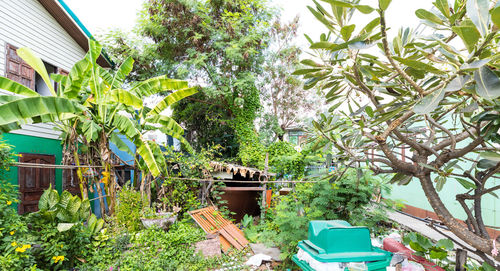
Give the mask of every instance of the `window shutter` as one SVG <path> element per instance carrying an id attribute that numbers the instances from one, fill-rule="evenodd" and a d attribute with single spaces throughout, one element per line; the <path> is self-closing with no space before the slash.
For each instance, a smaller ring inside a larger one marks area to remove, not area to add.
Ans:
<path id="1" fill-rule="evenodd" d="M 69 75 L 69 72 L 61 68 L 57 67 L 56 69 L 56 73 L 59 74 L 67 76 Z M 55 89 L 57 93 L 58 91 L 59 84 L 55 82 L 54 83 L 54 89 Z"/>
<path id="2" fill-rule="evenodd" d="M 59 74 L 68 76 L 66 75 L 69 75 L 69 72 L 61 68 L 57 68 L 58 75 Z"/>
<path id="3" fill-rule="evenodd" d="M 34 90 L 35 88 L 35 72 L 33 68 L 32 68 L 18 56 L 16 52 L 17 48 L 7 43 L 6 50 L 7 51 L 6 58 L 6 77 L 12 80 L 22 84 Z"/>

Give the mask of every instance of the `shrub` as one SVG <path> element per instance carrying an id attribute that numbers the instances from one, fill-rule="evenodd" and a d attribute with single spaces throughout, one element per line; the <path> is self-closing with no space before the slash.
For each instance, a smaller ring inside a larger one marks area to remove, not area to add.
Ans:
<path id="1" fill-rule="evenodd" d="M 282 196 L 273 211 L 274 220 L 270 220 L 254 229 L 250 226 L 245 232 L 249 238 L 255 241 L 264 241 L 271 238 L 277 246 L 281 248 L 283 259 L 290 259 L 295 252 L 298 241 L 307 238 L 308 222 L 312 220 L 334 220 L 338 219 L 345 220 L 354 225 L 361 225 L 368 226 L 371 231 L 381 231 L 377 224 L 387 219 L 382 206 L 378 204 L 369 204 L 375 189 L 371 174 L 366 173 L 358 179 L 355 170 L 348 170 L 341 179 L 319 180 L 313 183 L 303 183 L 297 184 L 295 192 L 286 196 Z"/>
<path id="2" fill-rule="evenodd" d="M 140 220 L 142 212 L 144 209 L 149 207 L 146 200 L 142 197 L 140 192 L 133 189 L 128 186 L 124 186 L 122 190 L 119 192 L 118 201 L 115 213 L 115 220 L 118 227 L 123 227 L 130 232 L 136 232 L 142 228 L 141 220 Z"/>
<path id="3" fill-rule="evenodd" d="M 111 251 L 108 249 L 114 247 L 121 239 L 115 238 L 107 245 L 95 249 L 92 258 L 88 258 L 88 264 L 82 264 L 79 270 L 189 270 L 205 270 L 213 268 L 218 264 L 217 259 L 205 259 L 199 255 L 195 255 L 194 250 L 194 243 L 204 239 L 205 233 L 199 228 L 190 223 L 185 221 L 174 224 L 168 232 L 156 227 L 145 229 L 130 235 L 130 243 L 117 250 Z M 102 256 L 107 253 L 112 257 Z"/>
<path id="4" fill-rule="evenodd" d="M 29 214 L 27 218 L 30 228 L 29 235 L 31 240 L 37 244 L 38 249 L 33 249 L 33 254 L 36 260 L 37 266 L 45 270 L 67 269 L 73 267 L 78 259 L 82 259 L 85 254 L 84 248 L 91 242 L 93 236 L 103 227 L 104 221 L 95 217 L 95 215 L 90 215 L 90 205 L 88 200 L 82 200 L 77 196 L 71 195 L 68 191 L 64 191 L 60 194 L 55 190 L 51 188 L 45 190 L 40 199 L 38 204 L 39 212 Z M 83 225 L 86 221 L 87 226 Z"/>
<path id="5" fill-rule="evenodd" d="M 13 207 L 18 201 L 18 196 L 17 187 L 7 182 L 4 178 L 4 171 L 8 170 L 12 162 L 12 157 L 11 146 L 0 140 L 0 267 L 4 270 L 23 270 L 28 269 L 34 265 L 34 259 L 31 253 L 32 249 L 31 242 L 27 239 L 26 234 L 28 230 L 26 224 L 22 218 Z"/>

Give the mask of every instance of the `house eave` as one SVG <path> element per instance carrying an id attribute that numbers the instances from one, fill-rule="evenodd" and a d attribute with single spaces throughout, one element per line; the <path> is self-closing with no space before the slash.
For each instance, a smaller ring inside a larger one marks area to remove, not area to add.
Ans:
<path id="1" fill-rule="evenodd" d="M 88 40 L 93 38 L 89 31 L 85 27 L 71 10 L 64 2 L 63 0 L 37 0 L 51 15 L 84 51 L 88 51 Z M 114 63 L 109 59 L 105 53 L 102 53 L 99 57 L 97 61 L 98 64 L 105 68 L 110 68 L 114 66 Z"/>

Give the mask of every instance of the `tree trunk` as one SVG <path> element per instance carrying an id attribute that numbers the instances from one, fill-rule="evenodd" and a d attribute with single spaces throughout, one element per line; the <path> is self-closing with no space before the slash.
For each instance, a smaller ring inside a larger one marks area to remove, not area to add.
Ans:
<path id="1" fill-rule="evenodd" d="M 434 187 L 433 183 L 431 179 L 430 173 L 426 174 L 427 175 L 418 176 L 422 187 L 425 194 L 429 202 L 437 215 L 442 222 L 457 236 L 462 240 L 469 244 L 473 247 L 489 255 L 490 255 L 493 248 L 493 243 L 489 240 L 481 237 L 468 230 L 468 229 L 454 218 L 449 211 L 444 205 Z M 500 261 L 500 255 L 494 258 Z"/>

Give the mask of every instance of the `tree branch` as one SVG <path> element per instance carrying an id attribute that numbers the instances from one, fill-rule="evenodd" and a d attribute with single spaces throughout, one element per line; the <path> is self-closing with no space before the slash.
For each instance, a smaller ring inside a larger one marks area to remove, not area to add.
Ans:
<path id="1" fill-rule="evenodd" d="M 386 56 L 391 64 L 401 77 L 403 77 L 416 91 L 422 95 L 423 95 L 424 91 L 416 82 L 412 80 L 410 76 L 404 72 L 394 60 L 391 55 L 389 48 L 387 39 L 386 26 L 385 18 L 383 9 L 382 11 L 381 9 L 379 13 L 380 15 L 380 22 L 381 28 L 382 42 L 385 56 Z"/>

